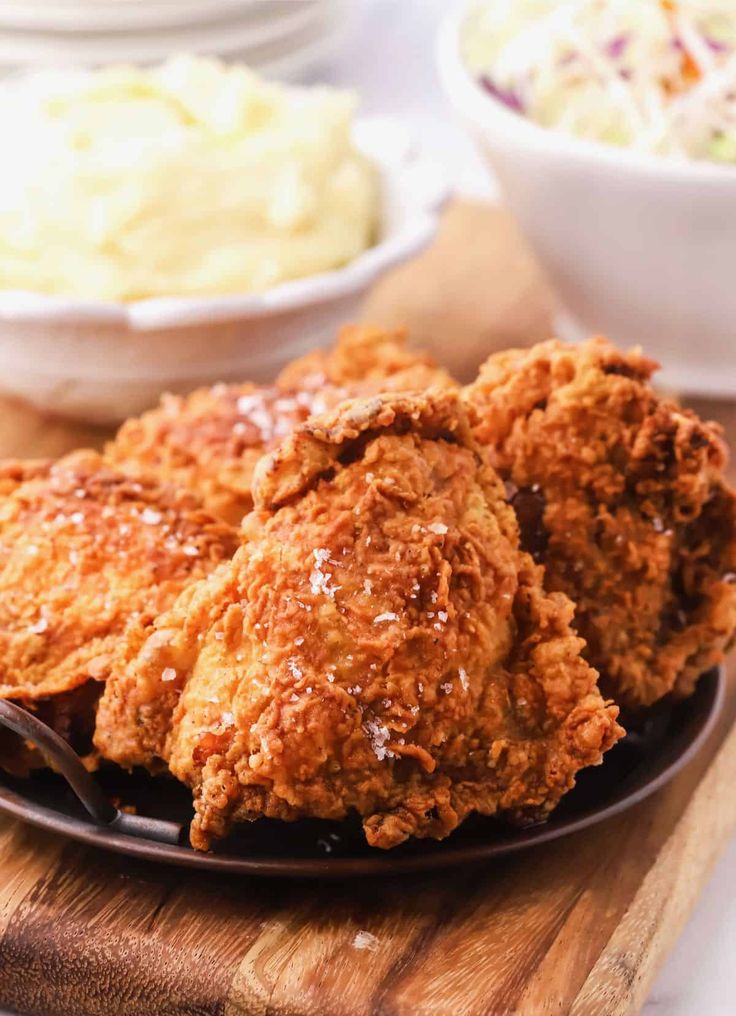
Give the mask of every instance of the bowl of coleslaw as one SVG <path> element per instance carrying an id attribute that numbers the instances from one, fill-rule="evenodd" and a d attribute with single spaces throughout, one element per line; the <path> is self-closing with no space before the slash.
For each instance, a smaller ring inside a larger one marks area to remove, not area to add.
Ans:
<path id="1" fill-rule="evenodd" d="M 640 344 L 663 362 L 663 383 L 685 391 L 736 396 L 736 164 L 736 4 L 728 0 L 477 0 L 462 4 L 445 19 L 438 42 L 439 69 L 448 96 L 487 157 L 504 195 L 558 292 L 561 301 L 560 330 L 568 339 L 603 330 L 619 342 Z"/>

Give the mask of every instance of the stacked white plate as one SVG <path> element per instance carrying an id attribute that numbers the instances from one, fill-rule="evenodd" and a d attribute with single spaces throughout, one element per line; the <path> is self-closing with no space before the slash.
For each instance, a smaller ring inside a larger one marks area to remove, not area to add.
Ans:
<path id="1" fill-rule="evenodd" d="M 347 0 L 0 0 L 0 68 L 13 69 L 30 65 L 96 65 L 121 62 L 156 63 L 173 53 L 192 52 L 240 59 L 269 76 L 296 79 L 326 55 L 336 42 Z"/>

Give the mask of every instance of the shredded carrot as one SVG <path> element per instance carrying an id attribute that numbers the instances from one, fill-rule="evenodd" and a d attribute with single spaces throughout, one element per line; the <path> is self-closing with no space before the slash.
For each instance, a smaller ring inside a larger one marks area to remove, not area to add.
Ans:
<path id="1" fill-rule="evenodd" d="M 682 80 L 686 87 L 691 86 L 701 79 L 702 75 L 700 67 L 692 55 L 683 45 L 680 69 Z M 661 7 L 666 14 L 674 32 L 677 33 L 677 27 L 673 17 L 677 9 L 677 5 L 676 0 L 659 0 Z M 677 90 L 670 85 L 664 84 L 665 91 L 670 94 Z"/>
<path id="2" fill-rule="evenodd" d="M 683 50 L 681 65 L 681 71 L 684 81 L 689 85 L 694 84 L 701 79 L 702 75 L 701 69 L 691 54 L 687 50 Z"/>

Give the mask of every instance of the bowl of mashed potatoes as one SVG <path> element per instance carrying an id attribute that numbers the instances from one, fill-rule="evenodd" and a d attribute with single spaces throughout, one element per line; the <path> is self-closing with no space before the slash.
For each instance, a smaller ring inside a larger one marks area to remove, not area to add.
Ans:
<path id="1" fill-rule="evenodd" d="M 114 422 L 151 404 L 163 388 L 180 392 L 201 383 L 232 378 L 266 380 L 288 359 L 331 338 L 338 323 L 352 316 L 373 280 L 417 251 L 432 237 L 445 190 L 440 172 L 413 149 L 399 125 L 389 120 L 355 120 L 355 96 L 325 87 L 293 88 L 265 81 L 243 66 L 184 56 L 155 68 L 114 67 L 93 71 L 42 72 L 4 83 L 0 89 L 0 124 L 6 143 L 0 174 L 0 388 L 49 411 L 97 422 Z"/>

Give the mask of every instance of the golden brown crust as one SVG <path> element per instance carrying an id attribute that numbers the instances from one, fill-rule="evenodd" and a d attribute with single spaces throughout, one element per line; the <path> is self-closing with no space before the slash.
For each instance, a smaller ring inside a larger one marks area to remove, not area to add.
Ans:
<path id="1" fill-rule="evenodd" d="M 155 633 L 108 684 L 99 715 L 106 717 L 106 701 L 117 702 L 116 723 L 96 738 L 103 754 L 126 765 L 165 763 L 194 790 L 196 814 L 191 842 L 203 850 L 235 822 L 257 818 L 342 817 L 352 809 L 362 814 L 369 843 L 387 849 L 411 836 L 443 838 L 472 811 L 536 818 L 552 809 L 582 766 L 594 764 L 620 735 L 615 708 L 601 700 L 594 672 L 580 656 L 582 641 L 569 630 L 572 606 L 565 596 L 543 592 L 540 571 L 516 545 L 516 524 L 500 483 L 475 446 L 454 392 L 381 398 L 347 405 L 302 427 L 260 471 L 254 494 L 258 507 L 244 522 L 245 542 L 232 561 L 192 589 L 156 625 Z M 163 671 L 172 678 L 161 696 Z"/>
<path id="2" fill-rule="evenodd" d="M 232 555 L 238 543 L 235 531 L 205 514 L 191 495 L 132 480 L 109 469 L 95 452 L 81 450 L 42 470 L 35 469 L 0 500 L 0 697 L 34 701 L 69 691 L 91 679 L 105 680 L 121 634 L 130 624 L 143 630 L 161 610 L 167 609 L 187 584 L 208 574 L 218 562 Z"/>
<path id="3" fill-rule="evenodd" d="M 260 387 L 251 384 L 233 385 L 220 384 L 211 388 L 199 389 L 186 396 L 165 395 L 157 408 L 124 423 L 113 442 L 106 445 L 105 456 L 116 467 L 137 478 L 151 477 L 163 483 L 176 485 L 201 497 L 207 511 L 236 526 L 252 506 L 252 471 L 265 450 L 273 446 L 309 415 L 313 399 L 298 393 L 286 393 L 274 387 Z"/>
<path id="4" fill-rule="evenodd" d="M 0 497 L 10 495 L 21 483 L 31 479 L 47 475 L 53 460 L 49 459 L 23 460 L 8 459 L 0 462 Z"/>
<path id="5" fill-rule="evenodd" d="M 383 394 L 370 399 L 354 399 L 343 402 L 335 409 L 310 419 L 271 454 L 263 457 L 255 470 L 253 483 L 255 505 L 259 508 L 275 508 L 303 491 L 324 473 L 338 465 L 340 461 L 357 453 L 361 446 L 379 433 L 405 433 L 410 430 L 424 438 L 435 440 L 441 438 L 452 443 L 462 442 L 469 446 L 474 442 L 465 414 L 458 414 L 456 397 L 437 390 L 425 392 L 420 398 L 415 394 Z"/>
<path id="6" fill-rule="evenodd" d="M 201 496 L 208 511 L 235 525 L 252 508 L 252 473 L 261 455 L 274 447 L 312 413 L 318 413 L 350 396 L 376 394 L 382 390 L 421 389 L 433 384 L 450 387 L 453 380 L 425 356 L 406 351 L 404 333 L 354 327 L 342 330 L 337 345 L 329 351 L 320 350 L 294 362 L 282 372 L 274 386 L 220 385 L 196 391 L 187 396 L 164 396 L 160 406 L 138 418 L 127 421 L 105 451 L 108 460 L 134 477 L 149 476 L 190 490 Z"/>
<path id="7" fill-rule="evenodd" d="M 513 350 L 490 357 L 465 395 L 477 436 L 508 485 L 529 548 L 545 564 L 548 588 L 564 591 L 576 601 L 576 626 L 587 642 L 587 658 L 602 673 L 618 700 L 632 707 L 647 706 L 669 692 L 689 695 L 699 674 L 720 660 L 736 628 L 736 500 L 722 477 L 727 455 L 719 427 L 657 396 L 648 382 L 657 365 L 634 350 L 625 354 L 601 338 L 574 348 L 553 340 L 528 350 Z"/>
<path id="8" fill-rule="evenodd" d="M 294 361 L 281 371 L 277 379 L 277 386 L 283 389 L 318 393 L 334 391 L 329 398 L 314 410 L 319 413 L 347 398 L 356 397 L 368 397 L 390 391 L 422 391 L 429 388 L 455 389 L 456 384 L 447 371 L 440 367 L 428 353 L 407 348 L 408 335 L 405 329 L 388 330 L 364 325 L 350 325 L 341 329 L 335 347 L 316 350 Z"/>

